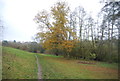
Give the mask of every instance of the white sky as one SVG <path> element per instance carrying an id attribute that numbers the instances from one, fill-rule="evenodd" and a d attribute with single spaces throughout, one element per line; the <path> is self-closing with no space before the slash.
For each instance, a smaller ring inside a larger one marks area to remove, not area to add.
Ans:
<path id="1" fill-rule="evenodd" d="M 4 27 L 3 40 L 8 40 L 25 41 L 30 41 L 34 40 L 32 38 L 37 32 L 37 25 L 33 20 L 33 19 L 38 12 L 39 11 L 43 10 L 44 9 L 48 11 L 50 11 L 50 7 L 54 4 L 55 4 L 56 1 L 59 1 L 57 0 L 0 0 L 0 19 L 2 19 Z M 70 5 L 71 10 L 74 10 L 74 8 L 79 6 L 80 5 L 84 7 L 87 12 L 91 12 L 91 10 L 94 15 L 92 16 L 95 16 L 98 11 L 99 13 L 99 11 L 101 7 L 100 2 L 99 4 L 99 0 L 64 0 L 69 3 L 67 4 Z"/>

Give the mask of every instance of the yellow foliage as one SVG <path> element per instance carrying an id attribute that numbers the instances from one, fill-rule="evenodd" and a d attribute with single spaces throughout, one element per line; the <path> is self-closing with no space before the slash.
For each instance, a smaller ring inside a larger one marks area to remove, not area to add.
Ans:
<path id="1" fill-rule="evenodd" d="M 62 46 L 63 51 L 64 49 L 68 52 L 71 52 L 74 47 L 75 43 L 76 42 L 69 40 L 65 40 L 67 41 L 63 41 Z"/>
<path id="2" fill-rule="evenodd" d="M 39 13 L 38 20 L 41 22 L 46 24 L 50 30 L 50 31 L 43 33 L 38 33 L 38 38 L 40 38 L 43 42 L 42 41 L 44 48 L 45 48 L 49 50 L 51 49 L 66 50 L 67 52 L 71 52 L 74 47 L 75 43 L 76 35 L 76 33 L 72 32 L 72 28 L 71 30 L 69 26 L 68 28 L 66 24 L 68 23 L 67 15 L 68 17 L 69 7 L 64 3 L 66 2 L 59 2 L 55 4 L 56 5 L 51 8 L 52 17 L 53 15 L 54 22 L 52 22 L 52 27 L 50 24 L 47 19 L 48 18 L 48 14 L 45 13 L 47 12 L 42 12 L 40 15 Z M 68 40 L 69 33 L 71 33 L 71 34 L 73 38 L 73 40 Z M 49 27 L 48 25 L 49 23 Z"/>

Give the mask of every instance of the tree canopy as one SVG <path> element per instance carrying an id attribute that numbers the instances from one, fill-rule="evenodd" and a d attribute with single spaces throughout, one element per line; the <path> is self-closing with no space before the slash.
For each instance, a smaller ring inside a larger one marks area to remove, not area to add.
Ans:
<path id="1" fill-rule="evenodd" d="M 35 21 L 38 21 L 36 22 L 42 25 L 43 24 L 45 25 L 41 27 L 44 27 L 46 31 L 44 33 L 43 31 L 38 33 L 37 36 L 37 38 L 40 38 L 44 47 L 48 50 L 56 50 L 56 55 L 58 51 L 58 50 L 62 50 L 66 49 L 67 53 L 68 53 L 72 50 L 74 46 L 74 42 L 72 41 L 76 41 L 75 40 L 76 35 L 68 25 L 68 21 L 69 23 L 68 18 L 69 8 L 65 2 L 58 2 L 53 6 L 51 8 L 51 19 L 49 19 L 48 20 L 48 16 L 47 12 L 43 11 L 37 14 L 36 18 L 35 16 Z M 70 33 L 73 38 L 71 39 L 73 40 L 69 40 L 69 35 Z M 51 22 L 50 20 L 51 20 L 53 21 Z"/>

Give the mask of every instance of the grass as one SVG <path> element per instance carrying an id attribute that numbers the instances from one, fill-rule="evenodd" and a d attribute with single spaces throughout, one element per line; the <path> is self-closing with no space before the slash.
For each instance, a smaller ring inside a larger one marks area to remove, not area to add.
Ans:
<path id="1" fill-rule="evenodd" d="M 42 67 L 42 73 L 43 73 L 42 75 L 43 79 L 117 79 L 118 77 L 118 69 L 117 64 L 111 64 L 103 62 L 99 62 L 93 61 L 96 63 L 94 64 L 84 64 L 78 63 L 80 60 L 69 59 L 69 60 L 62 57 L 61 56 L 59 57 L 52 55 L 37 54 L 38 58 L 39 56 L 39 61 Z"/>
<path id="2" fill-rule="evenodd" d="M 42 78 L 45 79 L 117 79 L 118 77 L 118 67 L 116 63 L 111 64 L 104 62 L 90 61 L 88 62 L 93 62 L 96 64 L 82 64 L 78 62 L 83 61 L 85 60 L 66 59 L 61 56 L 57 56 L 45 54 L 36 54 L 38 56 L 39 62 L 42 68 Z M 37 73 L 38 69 L 36 63 L 36 62 L 35 53 L 32 53 L 16 49 L 8 47 L 3 47 L 3 69 L 2 78 L 5 79 L 37 79 Z"/>
<path id="3" fill-rule="evenodd" d="M 20 50 L 8 47 L 3 47 L 3 55 L 2 53 L 3 59 L 2 57 L 3 61 L 3 69 L 2 78 L 5 79 L 37 79 L 37 69 L 36 60 L 34 55 L 36 54 L 28 52 L 27 52 Z"/>

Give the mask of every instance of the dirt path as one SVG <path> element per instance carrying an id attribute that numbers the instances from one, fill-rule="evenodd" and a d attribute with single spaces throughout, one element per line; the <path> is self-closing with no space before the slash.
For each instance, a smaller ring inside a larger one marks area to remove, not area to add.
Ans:
<path id="1" fill-rule="evenodd" d="M 36 61 L 38 69 L 38 79 L 42 79 L 42 76 L 41 67 L 39 63 L 39 61 L 37 55 L 35 55 L 36 59 Z"/>

